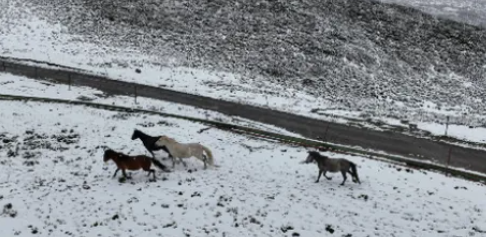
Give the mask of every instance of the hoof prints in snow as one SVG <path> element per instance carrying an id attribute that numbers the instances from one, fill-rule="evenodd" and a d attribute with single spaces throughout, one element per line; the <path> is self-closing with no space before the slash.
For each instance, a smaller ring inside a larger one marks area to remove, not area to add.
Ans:
<path id="1" fill-rule="evenodd" d="M 36 159 L 42 156 L 41 150 L 48 150 L 60 152 L 71 149 L 69 147 L 79 142 L 79 134 L 75 133 L 73 129 L 62 129 L 59 133 L 50 135 L 43 133 L 41 134 L 37 133 L 33 130 L 29 130 L 25 131 L 24 136 L 21 140 L 18 136 L 11 136 L 8 134 L 1 134 L 0 139 L 3 143 L 2 148 L 7 149 L 7 157 L 21 157 L 26 160 L 23 163 L 28 166 L 33 166 L 39 163 Z M 74 147 L 79 149 L 79 146 Z M 57 163 L 57 160 L 53 161 Z"/>
<path id="2" fill-rule="evenodd" d="M 240 236 L 244 235 L 267 236 L 389 236 L 429 236 L 441 232 L 446 235 L 467 236 L 469 232 L 482 233 L 486 222 L 484 197 L 486 193 L 483 186 L 430 172 L 412 172 L 357 156 L 325 154 L 334 157 L 343 157 L 357 163 L 362 185 L 339 186 L 341 176 L 329 174 L 333 179 L 314 184 L 317 170 L 315 166 L 297 164 L 307 154 L 300 148 L 257 140 L 215 129 L 199 133 L 203 125 L 175 119 L 162 119 L 158 116 L 113 116 L 124 114 L 77 106 L 14 102 L 1 102 L 0 121 L 5 130 L 0 136 L 1 149 L 0 196 L 0 234 L 7 236 L 53 235 L 94 236 L 100 233 L 104 236 L 125 236 L 140 233 L 144 236 Z M 148 182 L 145 173 L 140 171 L 129 172 L 131 179 L 121 183 L 111 177 L 116 167 L 113 163 L 103 163 L 102 154 L 106 147 L 132 154 L 147 154 L 141 142 L 129 139 L 135 127 L 152 134 L 164 134 L 185 142 L 204 142 L 214 153 L 218 169 L 204 169 L 201 161 L 188 158 L 188 169 L 179 164 L 171 174 L 158 171 L 156 182 Z M 38 161 L 27 174 L 23 160 Z M 25 153 L 24 149 L 31 149 L 35 156 L 29 159 L 18 159 Z M 15 153 L 17 146 L 19 150 L 17 157 L 8 157 L 9 150 Z M 64 150 L 54 149 L 60 147 L 69 148 Z"/>

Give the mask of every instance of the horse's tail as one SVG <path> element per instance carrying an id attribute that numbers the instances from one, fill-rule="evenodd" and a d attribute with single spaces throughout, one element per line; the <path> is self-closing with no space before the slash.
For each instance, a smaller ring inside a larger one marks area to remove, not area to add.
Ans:
<path id="1" fill-rule="evenodd" d="M 201 145 L 202 148 L 206 153 L 208 157 L 208 163 L 209 165 L 214 166 L 214 160 L 211 150 L 203 145 Z"/>
<path id="2" fill-rule="evenodd" d="M 169 169 L 166 167 L 168 166 L 166 166 L 159 161 L 153 158 L 151 158 L 152 163 L 156 166 L 162 170 L 166 172 L 169 172 Z"/>
<path id="3" fill-rule="evenodd" d="M 361 184 L 360 180 L 359 179 L 357 171 L 356 164 L 352 162 L 350 162 L 351 169 L 353 174 L 354 177 L 355 175 L 355 177 L 357 181 L 357 182 Z"/>

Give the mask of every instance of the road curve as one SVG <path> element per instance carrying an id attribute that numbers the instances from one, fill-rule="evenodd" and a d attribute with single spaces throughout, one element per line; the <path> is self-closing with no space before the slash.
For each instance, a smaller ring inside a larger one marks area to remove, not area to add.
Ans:
<path id="1" fill-rule="evenodd" d="M 55 69 L 38 66 L 0 57 L 0 71 L 63 84 L 70 84 L 74 86 L 85 86 L 92 87 L 110 94 L 123 95 L 134 95 L 178 103 L 215 111 L 232 116 L 237 116 L 248 119 L 277 126 L 313 139 L 320 137 L 325 141 L 339 144 L 354 145 L 386 152 L 391 154 L 407 156 L 416 156 L 446 164 L 449 151 L 452 147 L 450 165 L 475 171 L 486 173 L 486 151 L 463 147 L 427 139 L 414 137 L 392 132 L 384 132 L 349 126 L 344 124 L 334 123 L 274 110 L 215 99 L 207 97 L 189 94 L 161 88 L 128 82 L 114 80 L 100 76 L 89 75 L 82 71 L 76 71 L 66 68 Z"/>

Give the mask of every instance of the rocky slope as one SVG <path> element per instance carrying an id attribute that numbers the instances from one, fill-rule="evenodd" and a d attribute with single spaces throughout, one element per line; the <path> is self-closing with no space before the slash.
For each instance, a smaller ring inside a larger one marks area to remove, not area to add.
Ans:
<path id="1" fill-rule="evenodd" d="M 130 44 L 151 53 L 158 53 L 163 57 L 177 57 L 183 65 L 231 71 L 266 78 L 293 87 L 297 87 L 341 104 L 345 107 L 361 110 L 373 110 L 379 105 L 391 111 L 396 109 L 396 101 L 405 104 L 407 108 L 423 107 L 425 101 L 431 101 L 442 109 L 452 106 L 461 106 L 464 113 L 477 113 L 484 110 L 486 63 L 486 30 L 479 27 L 432 16 L 407 7 L 368 0 L 347 1 L 343 0 L 309 0 L 297 1 L 251 0 L 244 1 L 234 0 L 177 1 L 157 0 L 137 1 L 115 0 L 90 0 L 52 1 L 38 0 L 31 1 L 44 9 L 48 6 L 56 7 L 55 11 L 50 10 L 50 16 L 65 23 L 72 32 L 109 40 L 115 43 Z M 406 109 L 401 108 L 399 113 L 408 113 Z"/>

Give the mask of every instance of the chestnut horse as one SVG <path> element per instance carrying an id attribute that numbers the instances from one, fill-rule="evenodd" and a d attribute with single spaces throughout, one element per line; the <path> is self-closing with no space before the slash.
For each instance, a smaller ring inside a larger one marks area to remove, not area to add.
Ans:
<path id="1" fill-rule="evenodd" d="M 137 170 L 142 169 L 148 172 L 148 175 L 153 174 L 153 180 L 156 180 L 155 174 L 155 170 L 151 168 L 152 163 L 162 170 L 168 173 L 167 167 L 155 159 L 148 156 L 143 155 L 131 156 L 115 151 L 111 149 L 109 149 L 104 152 L 104 156 L 103 158 L 104 162 L 108 162 L 110 159 L 114 161 L 117 166 L 117 169 L 112 177 L 114 178 L 119 170 L 123 170 L 122 171 L 124 178 L 128 178 L 126 174 L 126 170 Z"/>

